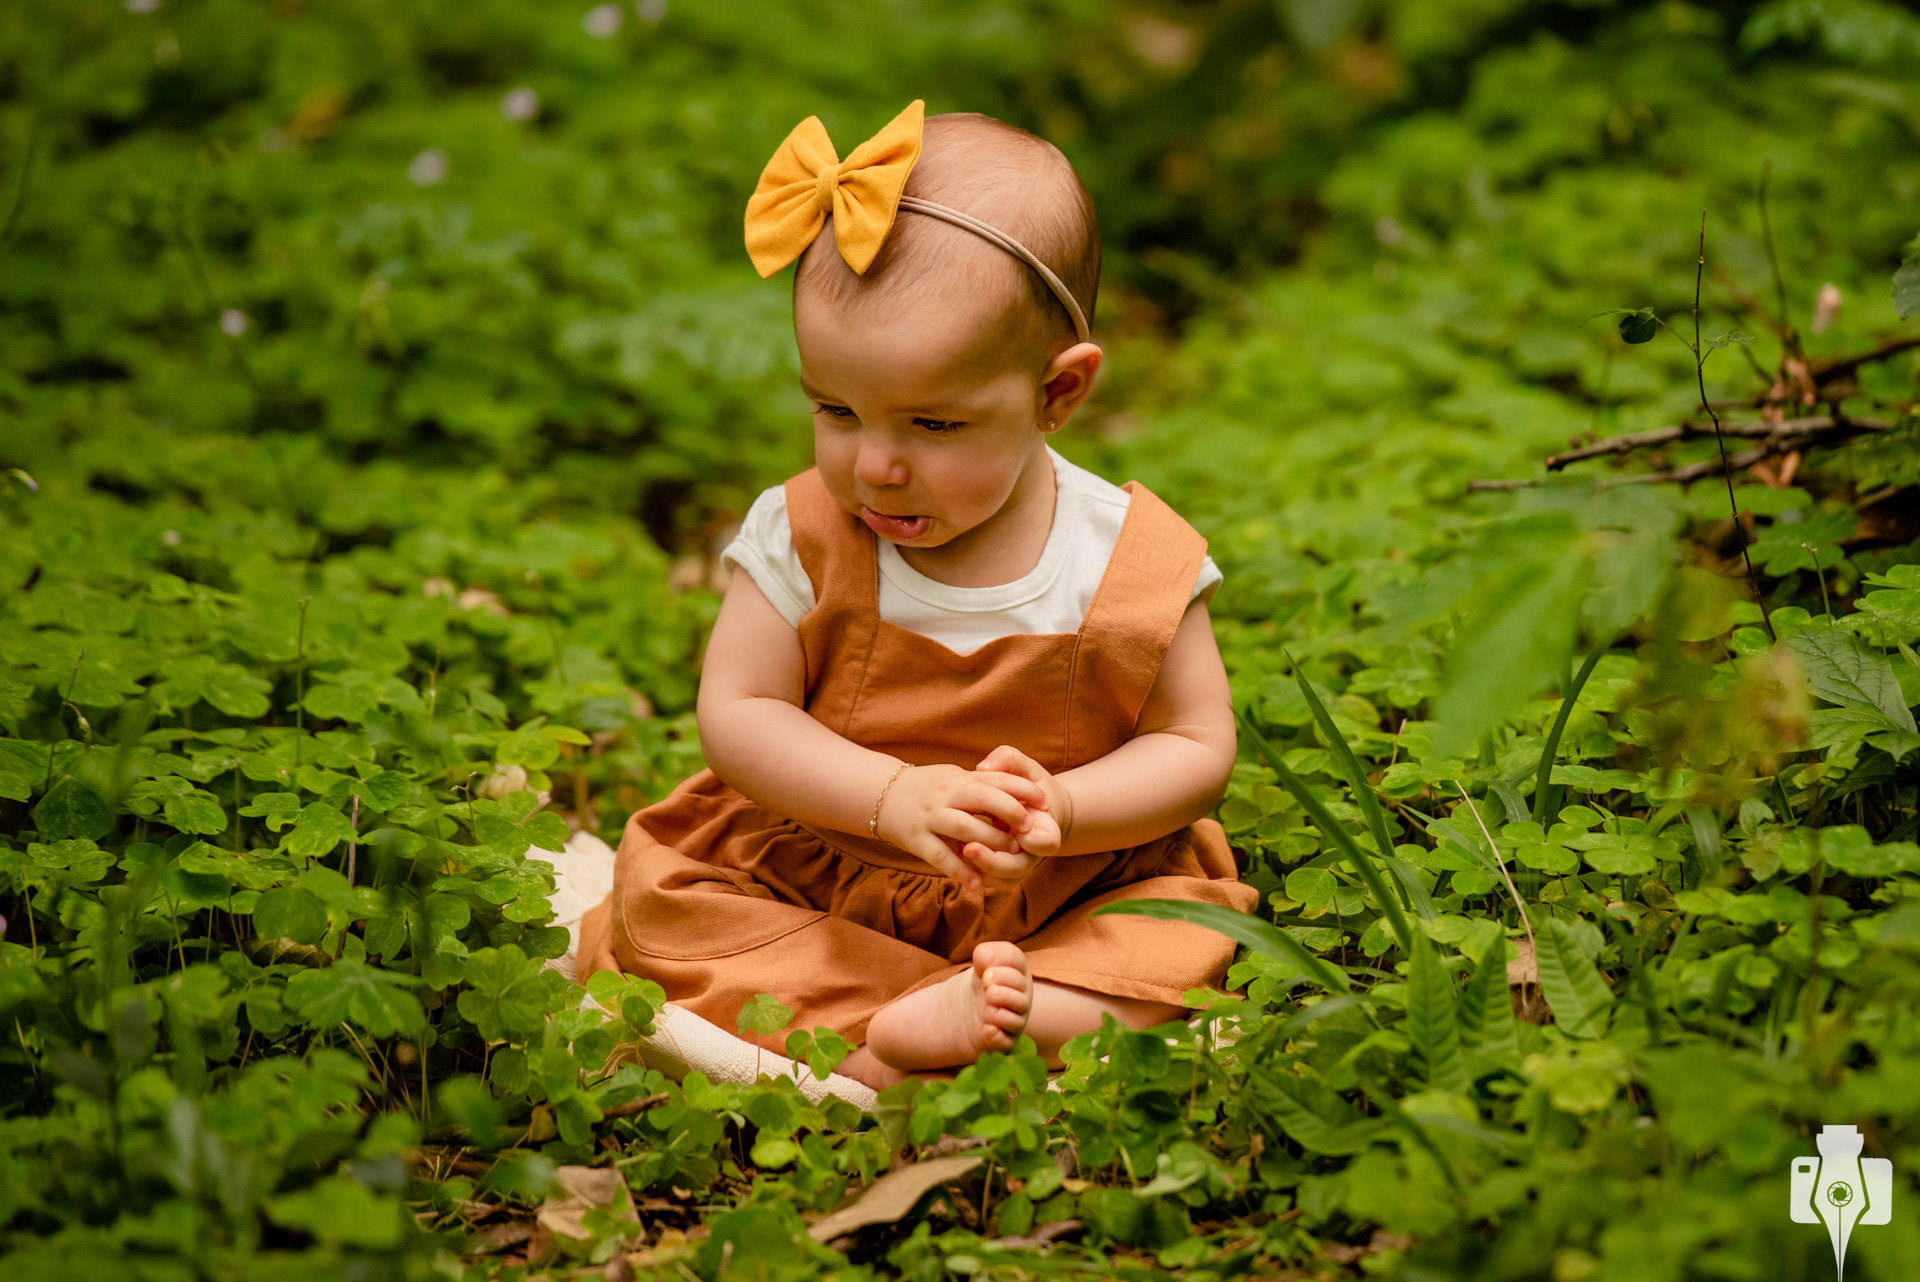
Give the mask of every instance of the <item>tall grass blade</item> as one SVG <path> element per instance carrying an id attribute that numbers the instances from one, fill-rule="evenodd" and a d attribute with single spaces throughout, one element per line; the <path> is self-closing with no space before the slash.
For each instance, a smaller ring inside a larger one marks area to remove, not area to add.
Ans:
<path id="1" fill-rule="evenodd" d="M 1267 740 L 1250 723 L 1240 709 L 1235 707 L 1235 718 L 1252 740 L 1261 755 L 1315 823 L 1338 847 L 1380 905 L 1403 952 L 1411 952 L 1411 927 L 1398 897 L 1390 893 L 1378 870 L 1354 840 L 1332 816 L 1310 788 L 1283 762 Z"/>
<path id="2" fill-rule="evenodd" d="M 1559 812 L 1562 789 L 1550 783 L 1552 768 L 1556 761 L 1558 746 L 1581 691 L 1600 659 L 1612 646 L 1614 636 L 1610 635 L 1596 644 L 1567 688 L 1555 721 L 1543 747 L 1536 778 L 1533 819 L 1545 829 Z"/>
<path id="3" fill-rule="evenodd" d="M 1363 813 L 1381 859 L 1394 873 L 1406 905 L 1424 919 L 1434 919 L 1437 915 L 1429 894 L 1413 869 L 1394 854 L 1395 847 L 1385 810 L 1357 758 L 1292 656 L 1283 647 L 1283 653 L 1293 668 L 1293 673 L 1324 739 L 1346 778 Z"/>
<path id="4" fill-rule="evenodd" d="M 1091 916 L 1112 914 L 1139 915 L 1156 919 L 1187 922 L 1211 929 L 1254 951 L 1292 963 L 1329 990 L 1352 991 L 1345 973 L 1311 952 L 1299 940 L 1259 918 L 1216 904 L 1184 900 L 1143 899 L 1120 900 L 1095 909 Z"/>

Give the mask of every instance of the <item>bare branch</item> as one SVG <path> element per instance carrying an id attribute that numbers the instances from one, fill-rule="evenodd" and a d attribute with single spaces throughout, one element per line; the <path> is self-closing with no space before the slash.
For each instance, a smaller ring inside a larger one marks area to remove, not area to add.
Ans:
<path id="1" fill-rule="evenodd" d="M 1611 454 L 1623 454 L 1641 446 L 1658 444 L 1686 437 L 1712 435 L 1712 428 L 1690 422 L 1683 423 L 1607 438 L 1548 457 L 1544 463 L 1549 471 L 1556 471 L 1573 462 Z M 1728 435 L 1747 437 L 1765 437 L 1780 433 L 1832 428 L 1837 421 L 1828 415 L 1786 420 L 1779 423 L 1757 422 L 1722 424 L 1722 431 Z M 1849 426 L 1868 426 L 1867 421 L 1848 421 Z"/>

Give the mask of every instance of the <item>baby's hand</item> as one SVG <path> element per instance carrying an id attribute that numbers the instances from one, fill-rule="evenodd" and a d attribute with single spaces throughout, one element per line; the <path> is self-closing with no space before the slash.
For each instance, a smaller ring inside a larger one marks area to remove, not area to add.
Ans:
<path id="1" fill-rule="evenodd" d="M 1071 797 L 1050 772 L 1030 757 L 1009 745 L 997 746 L 980 764 L 979 770 L 1013 776 L 1039 788 L 1039 802 L 1028 801 L 1025 815 L 1010 833 L 1017 840 L 1018 854 L 1026 856 L 1026 863 L 1012 875 L 1022 875 L 1040 858 L 1060 853 L 1072 823 Z M 969 846 L 961 852 L 985 869 L 996 852 L 982 850 L 976 854 Z M 993 865 L 1011 867 L 1014 861 L 1000 853 Z"/>
<path id="2" fill-rule="evenodd" d="M 914 767 L 901 773 L 884 799 L 878 822 L 878 835 L 959 882 L 976 888 L 982 885 L 982 872 L 998 878 L 998 867 L 963 857 L 956 851 L 976 850 L 1003 858 L 1017 852 L 1018 844 L 1011 833 L 1022 821 L 1030 806 L 1046 804 L 1042 788 L 1018 774 L 969 771 L 949 763 Z"/>

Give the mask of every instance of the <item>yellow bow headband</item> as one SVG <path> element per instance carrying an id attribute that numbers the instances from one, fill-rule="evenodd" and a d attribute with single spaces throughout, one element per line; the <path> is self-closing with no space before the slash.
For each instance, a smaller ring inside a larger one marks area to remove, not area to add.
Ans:
<path id="1" fill-rule="evenodd" d="M 1059 277 L 1025 247 L 992 226 L 947 206 L 903 194 L 907 178 L 920 153 L 925 101 L 916 100 L 840 162 L 821 120 L 812 115 L 793 128 L 766 165 L 746 209 L 745 240 L 749 255 L 763 279 L 795 260 L 812 242 L 832 212 L 838 249 L 852 271 L 863 275 L 879 251 L 899 209 L 936 217 L 982 236 L 1032 266 L 1066 308 L 1081 342 L 1090 339 L 1090 328 L 1081 307 Z"/>

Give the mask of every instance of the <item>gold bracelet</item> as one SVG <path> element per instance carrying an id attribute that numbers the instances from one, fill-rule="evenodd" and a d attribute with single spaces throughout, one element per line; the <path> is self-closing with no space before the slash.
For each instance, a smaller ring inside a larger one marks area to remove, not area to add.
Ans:
<path id="1" fill-rule="evenodd" d="M 894 782 L 904 770 L 910 768 L 911 763 L 904 762 L 899 765 L 886 782 L 875 804 L 869 825 L 870 836 L 877 838 L 877 823 L 882 803 Z"/>

